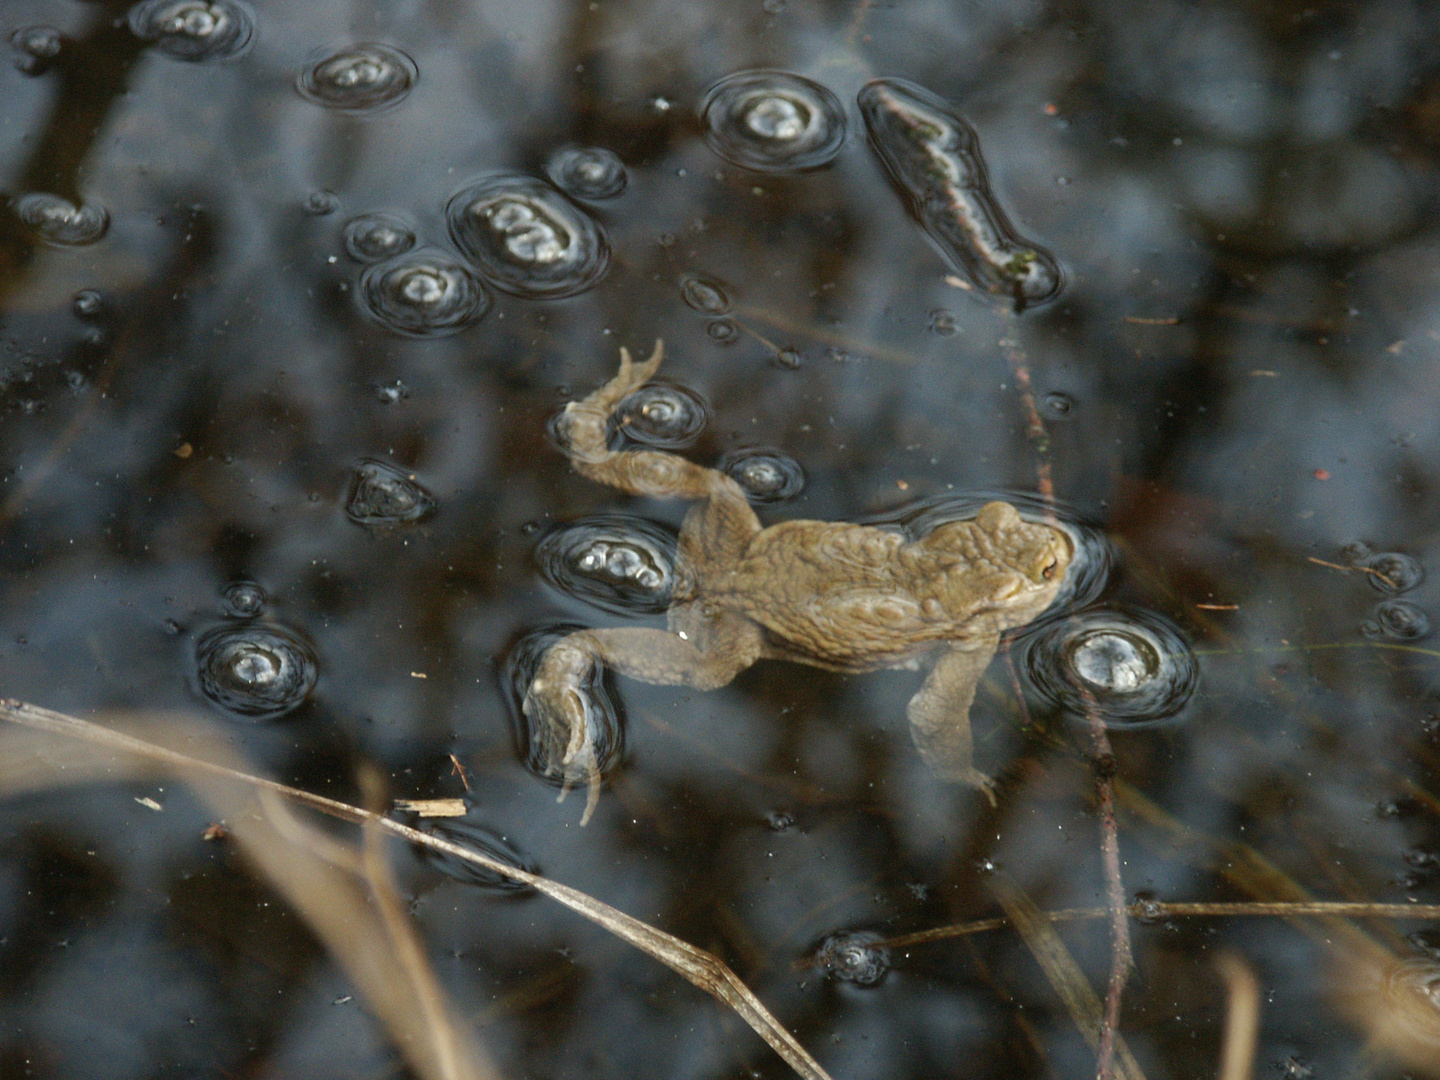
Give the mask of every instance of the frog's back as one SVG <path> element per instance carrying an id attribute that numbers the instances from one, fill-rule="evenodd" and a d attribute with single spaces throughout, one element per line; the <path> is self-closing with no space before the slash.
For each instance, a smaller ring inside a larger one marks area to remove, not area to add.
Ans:
<path id="1" fill-rule="evenodd" d="M 765 629 L 769 654 L 850 672 L 899 665 L 947 637 L 954 624 L 937 604 L 916 596 L 911 582 L 905 580 L 906 563 L 896 556 L 907 541 L 897 533 L 848 523 L 795 520 L 776 525 L 754 535 L 736 566 L 706 582 L 709 599 L 742 613 Z"/>

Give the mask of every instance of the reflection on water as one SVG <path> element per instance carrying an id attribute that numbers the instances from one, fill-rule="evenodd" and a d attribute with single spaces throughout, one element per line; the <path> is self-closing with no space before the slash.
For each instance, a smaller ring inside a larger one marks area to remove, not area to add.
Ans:
<path id="1" fill-rule="evenodd" d="M 360 10 L 330 0 L 0 3 L 0 162 L 0 676 L 4 693 L 87 716 L 218 713 L 235 750 L 301 787 L 354 799 L 364 768 L 404 796 L 470 798 L 472 837 L 727 957 L 835 1076 L 1094 1075 L 1095 1063 L 1022 940 L 1010 928 L 890 948 L 884 976 L 863 988 L 840 977 L 875 941 L 998 913 L 980 866 L 996 867 L 1044 909 L 1092 907 L 1103 894 L 1086 739 L 1054 722 L 1093 707 L 1111 721 L 1123 882 L 1164 902 L 1345 896 L 1412 905 L 1438 902 L 1436 581 L 1440 102 L 1434 11 L 1394 0 L 1345 7 L 881 4 L 446 4 Z M 618 344 L 644 354 L 664 337 L 669 385 L 631 404 L 611 446 L 662 445 L 739 477 L 761 519 L 866 520 L 918 536 L 1001 493 L 1030 519 L 1062 522 L 1078 555 L 1048 622 L 1002 645 L 971 705 L 976 756 L 1003 780 L 998 808 L 934 781 L 912 751 L 902 715 L 922 672 L 847 676 L 764 659 L 713 694 L 598 674 L 580 686 L 607 789 L 603 812 L 579 829 L 581 792 L 555 807 L 556 787 L 589 775 L 521 705 L 535 660 L 567 620 L 654 627 L 668 603 L 682 503 L 620 494 L 580 479 L 544 435 L 549 416 L 611 374 Z M 398 1056 L 310 934 L 169 778 L 0 796 L 0 1073 L 56 1076 L 393 1074 Z M 501 904 L 397 852 L 394 868 L 434 970 L 507 1076 L 649 1072 L 782 1075 L 784 1067 L 697 994 L 532 893 Z M 1328 949 L 1283 919 L 1168 917 L 1133 928 L 1138 972 L 1125 988 L 1124 1037 L 1151 1080 L 1215 1070 L 1224 1010 L 1208 962 L 1223 946 L 1251 959 L 1266 985 L 1255 1074 L 1346 1075 L 1366 1035 L 1335 1020 L 1317 978 Z M 1082 920 L 1061 932 L 1093 987 L 1106 984 L 1109 931 Z M 1401 942 L 1427 925 L 1370 920 L 1363 932 Z M 829 979 L 815 963 L 825 941 L 840 942 Z M 1236 879 L 1259 864 L 1289 878 Z"/>

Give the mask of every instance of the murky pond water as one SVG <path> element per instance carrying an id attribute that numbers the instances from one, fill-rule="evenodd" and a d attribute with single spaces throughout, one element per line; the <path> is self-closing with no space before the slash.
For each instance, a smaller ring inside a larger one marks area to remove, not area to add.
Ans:
<path id="1" fill-rule="evenodd" d="M 1434 637 L 1440 521 L 1440 11 L 1423 4 L 1311 5 L 948 3 L 425 4 L 274 0 L 5 0 L 0 13 L 0 609 L 0 694 L 128 730 L 210 730 L 253 771 L 348 803 L 464 799 L 424 830 L 583 891 L 725 960 L 833 1077 L 1095 1075 L 1082 998 L 1023 911 L 1075 909 L 1057 938 L 1102 1000 L 1113 961 L 1100 803 L 1109 783 L 1134 957 L 1119 1016 L 1121 1075 L 1213 1076 L 1239 963 L 1259 980 L 1257 1076 L 1440 1073 L 1438 920 L 1440 831 L 1440 660 Z M 410 1068 L 342 946 L 226 835 L 244 824 L 170 775 L 70 777 L 60 737 L 0 747 L 0 1075 L 56 1077 L 390 1075 Z M 662 373 L 616 416 L 612 445 L 680 455 L 735 478 L 766 525 L 795 518 L 861 521 L 914 540 L 1001 497 L 1034 522 L 1059 515 L 1082 558 L 1050 616 L 1007 635 L 971 706 L 976 767 L 996 778 L 997 802 L 929 771 L 905 723 L 921 670 L 845 674 L 763 659 L 712 691 L 589 672 L 604 787 L 585 827 L 585 761 L 548 769 L 558 748 L 529 728 L 521 699 L 547 647 L 576 627 L 665 627 L 685 502 L 629 495 L 577 475 L 557 444 L 555 415 L 662 338 Z M 506 1077 L 794 1075 L 733 1012 L 541 892 L 436 853 L 393 847 L 394 888 L 457 1024 Z M 270 813 L 342 868 L 357 834 L 292 824 Z M 1378 904 L 1300 915 L 1252 902 Z"/>

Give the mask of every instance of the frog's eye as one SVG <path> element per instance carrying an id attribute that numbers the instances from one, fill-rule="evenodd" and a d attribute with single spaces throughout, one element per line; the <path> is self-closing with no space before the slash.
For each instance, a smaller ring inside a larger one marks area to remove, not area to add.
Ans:
<path id="1" fill-rule="evenodd" d="M 1058 559 L 1053 558 L 1042 570 L 1041 573 L 1042 578 L 1048 581 L 1052 579 L 1058 567 Z"/>

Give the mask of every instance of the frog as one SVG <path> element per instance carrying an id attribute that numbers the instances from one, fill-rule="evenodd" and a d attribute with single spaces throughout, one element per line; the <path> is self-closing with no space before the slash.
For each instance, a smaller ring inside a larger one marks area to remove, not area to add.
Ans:
<path id="1" fill-rule="evenodd" d="M 743 487 L 729 475 L 663 449 L 610 447 L 610 426 L 623 401 L 653 378 L 664 357 L 664 341 L 657 341 L 650 358 L 637 364 L 622 346 L 618 372 L 589 396 L 568 403 L 553 425 L 554 440 L 580 475 L 630 495 L 690 500 L 679 532 L 667 627 L 618 627 L 575 630 L 557 639 L 542 654 L 521 703 L 546 772 L 562 781 L 561 798 L 575 783 L 589 784 L 582 825 L 593 815 L 602 781 L 592 738 L 591 688 L 601 666 L 646 683 L 718 690 L 760 659 L 780 659 L 848 675 L 885 669 L 930 669 L 906 709 L 914 744 L 925 763 L 941 778 L 976 788 L 995 806 L 995 781 L 975 767 L 969 712 L 981 677 L 996 653 L 1002 634 L 1032 622 L 1056 601 L 1075 555 L 1074 539 L 1057 521 L 1029 521 L 1008 501 L 987 501 L 972 518 L 941 523 L 917 539 L 875 525 L 800 519 L 763 526 Z"/>

